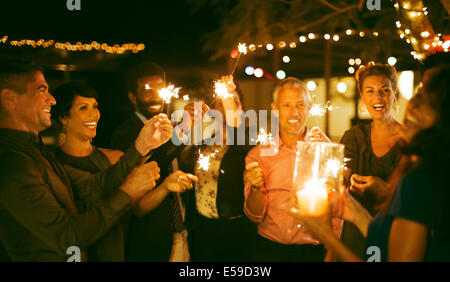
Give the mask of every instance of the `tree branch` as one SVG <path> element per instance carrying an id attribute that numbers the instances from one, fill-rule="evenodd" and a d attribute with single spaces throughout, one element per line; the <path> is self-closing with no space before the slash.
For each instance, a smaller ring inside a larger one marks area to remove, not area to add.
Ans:
<path id="1" fill-rule="evenodd" d="M 294 30 L 293 32 L 296 33 L 307 30 L 312 27 L 322 23 L 333 17 L 346 12 L 353 9 L 359 9 L 359 5 L 354 4 L 356 5 L 351 5 L 347 7 L 334 12 L 327 15 L 318 20 L 300 27 Z M 363 1 L 365 0 L 361 0 Z"/>
<path id="2" fill-rule="evenodd" d="M 325 0 L 319 0 L 319 1 L 332 9 L 336 11 L 340 11 L 342 9 L 337 7 Z"/>

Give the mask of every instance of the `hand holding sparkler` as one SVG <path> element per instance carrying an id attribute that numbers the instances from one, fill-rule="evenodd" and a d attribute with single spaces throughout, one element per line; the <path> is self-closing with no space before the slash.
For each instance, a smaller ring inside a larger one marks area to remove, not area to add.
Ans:
<path id="1" fill-rule="evenodd" d="M 151 150 L 155 149 L 170 140 L 173 128 L 172 123 L 165 114 L 158 114 L 146 122 L 140 132 L 135 142 L 135 146 L 141 155 L 145 156 Z"/>
<path id="2" fill-rule="evenodd" d="M 314 127 L 308 132 L 308 136 L 307 136 L 310 142 L 331 142 L 331 140 L 321 131 L 319 127 Z"/>
<path id="3" fill-rule="evenodd" d="M 258 163 L 259 162 L 253 162 L 247 165 L 246 165 L 244 173 L 245 178 L 250 182 L 253 188 L 257 188 L 257 189 L 261 188 L 264 184 L 263 173 L 261 168 Z"/>
<path id="4" fill-rule="evenodd" d="M 184 131 L 188 131 L 195 125 L 202 122 L 205 115 L 210 109 L 205 103 L 201 102 L 194 102 L 187 104 L 184 108 L 184 110 L 188 113 L 190 118 L 188 119 L 187 117 L 183 116 L 183 121 L 181 126 L 183 130 Z"/>
<path id="5" fill-rule="evenodd" d="M 170 192 L 176 192 L 180 193 L 193 188 L 193 182 L 198 182 L 198 178 L 194 175 L 177 170 L 168 176 L 164 181 L 162 185 Z"/>

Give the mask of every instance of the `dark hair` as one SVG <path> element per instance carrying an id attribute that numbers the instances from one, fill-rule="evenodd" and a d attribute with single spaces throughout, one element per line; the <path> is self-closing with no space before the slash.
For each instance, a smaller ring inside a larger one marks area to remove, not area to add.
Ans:
<path id="1" fill-rule="evenodd" d="M 160 76 L 164 78 L 165 75 L 163 69 L 157 64 L 153 62 L 143 62 L 130 68 L 127 74 L 126 79 L 126 88 L 127 92 L 132 92 L 135 96 L 137 92 L 137 86 L 138 80 L 140 77 L 149 76 Z"/>
<path id="2" fill-rule="evenodd" d="M 94 98 L 98 101 L 98 95 L 95 89 L 85 83 L 79 82 L 69 82 L 61 85 L 55 89 L 52 93 L 56 101 L 56 105 L 52 107 L 51 114 L 54 119 L 59 123 L 59 118 L 69 116 L 70 110 L 72 108 L 75 97 L 78 96 L 89 98 Z"/>
<path id="3" fill-rule="evenodd" d="M 393 89 L 396 90 L 397 88 L 397 74 L 396 69 L 392 66 L 386 64 L 374 63 L 372 62 L 365 66 L 361 66 L 357 71 L 355 75 L 358 83 L 358 88 L 360 92 L 362 91 L 363 83 L 366 78 L 370 76 L 376 75 L 385 76 L 391 81 Z"/>
<path id="4" fill-rule="evenodd" d="M 35 72 L 39 71 L 43 73 L 45 71 L 40 66 L 32 62 L 27 61 L 13 60 L 6 61 L 0 61 L 0 91 L 6 88 L 11 89 L 15 91 L 19 94 L 25 93 L 26 89 L 26 84 L 24 79 L 32 79 L 31 77 Z"/>
<path id="5" fill-rule="evenodd" d="M 450 77 L 450 66 L 439 69 L 431 75 L 430 79 L 424 86 L 423 96 L 421 100 L 431 106 L 437 113 L 437 119 L 434 125 L 428 128 L 422 130 L 415 135 L 409 144 L 403 145 L 402 150 L 404 155 L 398 169 L 396 170 L 391 178 L 390 184 L 391 194 L 385 206 L 385 213 L 392 200 L 394 191 L 401 178 L 407 174 L 420 169 L 426 169 L 432 179 L 438 182 L 438 185 L 431 185 L 422 189 L 432 189 L 433 201 L 433 235 L 438 240 L 450 240 L 450 226 L 447 221 L 450 215 L 450 206 L 447 204 L 450 199 L 450 190 L 448 187 L 446 176 L 450 168 L 450 112 L 448 108 L 450 105 L 450 82 L 447 77 Z M 413 163 L 412 156 L 419 156 L 419 161 Z"/>
<path id="6" fill-rule="evenodd" d="M 421 66 L 421 71 L 422 75 L 427 70 L 438 67 L 448 65 L 450 65 L 450 53 L 448 52 L 436 52 L 430 55 L 429 55 L 422 61 Z"/>

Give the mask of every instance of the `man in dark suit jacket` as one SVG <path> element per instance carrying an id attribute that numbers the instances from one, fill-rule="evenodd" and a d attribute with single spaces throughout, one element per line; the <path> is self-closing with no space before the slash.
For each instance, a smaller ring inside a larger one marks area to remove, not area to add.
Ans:
<path id="1" fill-rule="evenodd" d="M 50 111 L 55 102 L 54 98 L 48 91 L 48 86 L 40 67 L 32 63 L 22 62 L 0 62 L 0 69 L 0 240 L 13 261 L 66 261 L 68 252 L 76 246 L 81 254 L 74 260 L 86 260 L 85 253 L 86 248 L 106 233 L 131 206 L 132 201 L 137 200 L 155 186 L 155 181 L 159 176 L 157 167 L 155 163 L 136 166 L 142 161 L 142 157 L 167 140 L 172 130 L 170 123 L 166 118 L 158 116 L 145 125 L 138 138 L 119 162 L 102 172 L 94 175 L 61 164 L 43 146 L 38 133 L 51 125 Z M 84 202 L 99 202 L 100 198 L 104 200 L 89 211 L 80 212 L 78 204 Z"/>
<path id="2" fill-rule="evenodd" d="M 133 104 L 135 112 L 114 131 L 111 140 L 111 148 L 126 151 L 142 127 L 146 120 L 162 112 L 162 100 L 156 91 L 164 86 L 164 73 L 160 66 L 151 62 L 144 62 L 130 69 L 126 79 L 126 85 L 130 102 Z M 126 233 L 125 256 L 127 261 L 168 261 L 171 252 L 173 236 L 173 231 L 171 225 L 173 221 L 173 210 L 171 202 L 173 196 L 171 192 L 156 209 L 139 218 L 133 215 L 129 218 L 128 222 L 123 222 L 124 226 L 128 225 Z M 157 162 L 161 170 L 160 172 L 161 178 L 157 183 L 158 187 L 162 182 L 171 172 L 171 162 L 182 148 L 175 146 L 169 141 L 156 151 L 153 151 L 150 160 Z"/>

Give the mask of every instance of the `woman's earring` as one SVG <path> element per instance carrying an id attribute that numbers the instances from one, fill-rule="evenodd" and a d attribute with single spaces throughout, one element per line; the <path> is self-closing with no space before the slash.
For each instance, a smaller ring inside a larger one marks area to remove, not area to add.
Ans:
<path id="1" fill-rule="evenodd" d="M 65 126 L 63 126 L 61 132 L 59 133 L 58 144 L 59 146 L 63 145 L 66 141 L 67 136 L 67 132 Z"/>

